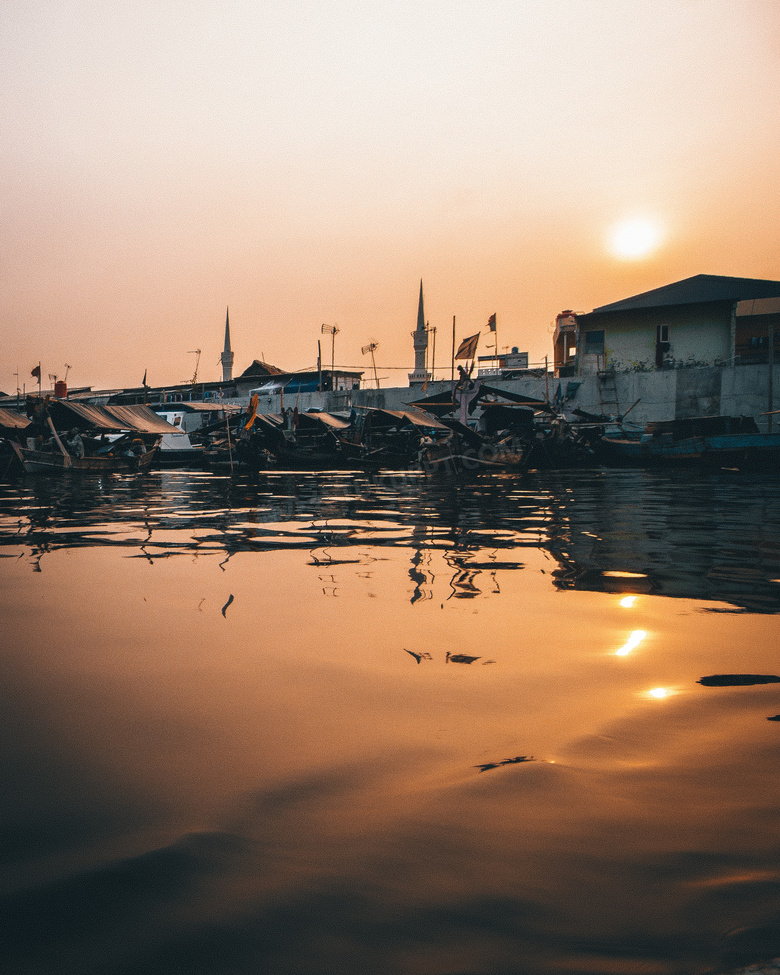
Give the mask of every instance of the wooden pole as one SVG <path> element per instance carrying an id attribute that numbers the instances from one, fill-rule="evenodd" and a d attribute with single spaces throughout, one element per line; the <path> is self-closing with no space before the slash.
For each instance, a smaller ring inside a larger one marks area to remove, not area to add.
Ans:
<path id="1" fill-rule="evenodd" d="M 773 433 L 773 379 L 774 357 L 774 328 L 771 319 L 768 325 L 768 408 L 768 432 Z"/>
<path id="2" fill-rule="evenodd" d="M 454 383 L 455 355 L 455 342 L 456 320 L 455 316 L 453 314 L 452 341 L 452 349 L 451 372 L 451 379 Z"/>

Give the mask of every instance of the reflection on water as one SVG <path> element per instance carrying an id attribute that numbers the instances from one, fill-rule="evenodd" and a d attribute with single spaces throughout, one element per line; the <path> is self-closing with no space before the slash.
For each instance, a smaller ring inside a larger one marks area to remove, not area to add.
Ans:
<path id="1" fill-rule="evenodd" d="M 218 554 L 227 559 L 238 552 L 302 547 L 310 553 L 311 563 L 322 567 L 361 560 L 362 554 L 345 550 L 380 546 L 411 547 L 409 578 L 415 583 L 412 600 L 430 598 L 427 552 L 445 551 L 453 597 L 469 598 L 486 590 L 500 592 L 499 573 L 522 566 L 518 551 L 529 547 L 549 553 L 553 583 L 561 589 L 653 594 L 724 602 L 734 609 L 774 613 L 780 609 L 780 486 L 742 477 L 703 477 L 690 472 L 575 471 L 522 482 L 498 476 L 465 485 L 404 474 L 370 477 L 349 473 L 276 475 L 244 480 L 171 470 L 146 476 L 69 479 L 64 483 L 43 478 L 0 487 L 0 547 L 24 546 L 39 569 L 42 555 L 57 549 L 99 545 L 124 546 L 150 561 L 168 556 Z"/>
<path id="2" fill-rule="evenodd" d="M 640 471 L 587 471 L 454 483 L 402 475 L 284 474 L 234 479 L 169 470 L 139 477 L 31 478 L 0 486 L 0 602 L 4 619 L 0 811 L 4 924 L 0 971 L 23 973 L 393 973 L 705 973 L 780 954 L 780 887 L 777 614 L 780 609 L 780 486 L 751 478 Z"/>

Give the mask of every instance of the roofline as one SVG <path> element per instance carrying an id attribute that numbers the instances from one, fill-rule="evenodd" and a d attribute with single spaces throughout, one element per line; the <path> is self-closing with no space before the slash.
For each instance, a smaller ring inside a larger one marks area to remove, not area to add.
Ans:
<path id="1" fill-rule="evenodd" d="M 588 315 L 627 311 L 647 310 L 655 308 L 683 306 L 695 304 L 725 304 L 753 298 L 780 296 L 780 282 L 773 280 L 702 274 L 698 274 L 621 300 L 594 308 L 592 312 L 575 316 L 579 319 Z M 697 295 L 691 291 L 688 295 L 678 293 L 687 285 L 691 285 L 696 281 L 706 293 Z M 727 293 L 707 296 L 706 289 L 713 286 L 727 289 Z M 759 293 L 753 294 L 748 293 L 754 288 Z M 775 295 L 768 295 L 766 291 L 773 291 Z"/>

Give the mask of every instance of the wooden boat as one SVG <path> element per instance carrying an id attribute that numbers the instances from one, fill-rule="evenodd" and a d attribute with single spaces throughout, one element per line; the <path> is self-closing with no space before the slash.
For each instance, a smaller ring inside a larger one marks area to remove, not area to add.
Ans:
<path id="1" fill-rule="evenodd" d="M 0 479 L 4 479 L 19 473 L 22 468 L 16 453 L 13 448 L 14 443 L 23 443 L 26 432 L 31 426 L 30 420 L 20 414 L 10 410 L 0 408 Z"/>
<path id="2" fill-rule="evenodd" d="M 603 436 L 595 446 L 598 459 L 603 463 L 636 466 L 697 466 L 710 469 L 735 468 L 742 470 L 778 470 L 780 466 L 780 434 L 760 433 L 754 419 L 749 417 L 711 416 L 648 423 L 640 434 Z"/>
<path id="3" fill-rule="evenodd" d="M 524 444 L 512 436 L 497 438 L 485 437 L 459 421 L 451 418 L 443 418 L 442 422 L 452 431 L 447 438 L 422 444 L 420 449 L 419 460 L 423 470 L 427 473 L 466 474 L 499 470 L 525 473 L 527 462 L 527 451 Z"/>
<path id="4" fill-rule="evenodd" d="M 14 450 L 25 472 L 130 472 L 147 469 L 155 462 L 162 436 L 176 432 L 176 428 L 164 421 L 145 405 L 123 406 L 101 406 L 47 398 L 43 400 L 28 400 L 28 412 L 34 419 L 25 442 L 13 444 Z M 57 432 L 69 430 L 68 434 Z"/>
<path id="5" fill-rule="evenodd" d="M 29 473 L 58 472 L 68 471 L 94 473 L 135 472 L 150 468 L 154 461 L 158 450 L 159 437 L 150 445 L 137 438 L 133 439 L 127 437 L 115 442 L 106 452 L 78 457 L 68 452 L 62 444 L 62 449 L 55 450 L 24 447 L 16 443 L 11 444 L 25 471 Z"/>

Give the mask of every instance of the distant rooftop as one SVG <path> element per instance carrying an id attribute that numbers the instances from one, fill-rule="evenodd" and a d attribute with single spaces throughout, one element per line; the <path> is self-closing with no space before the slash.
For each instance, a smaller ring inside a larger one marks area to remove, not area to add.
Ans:
<path id="1" fill-rule="evenodd" d="M 595 308 L 593 313 L 628 311 L 658 307 L 724 301 L 737 301 L 776 297 L 780 297 L 780 281 L 700 274 L 617 302 Z"/>

